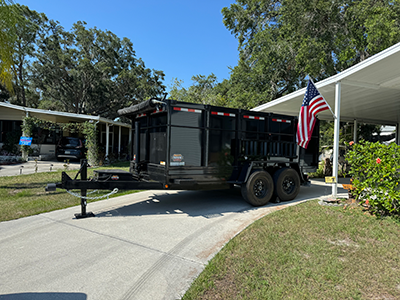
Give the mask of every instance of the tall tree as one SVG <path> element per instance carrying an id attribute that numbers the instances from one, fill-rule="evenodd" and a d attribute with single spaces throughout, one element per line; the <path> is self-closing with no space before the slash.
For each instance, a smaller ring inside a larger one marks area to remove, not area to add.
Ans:
<path id="1" fill-rule="evenodd" d="M 29 87 L 29 66 L 35 55 L 37 37 L 41 31 L 45 29 L 45 24 L 48 20 L 46 16 L 42 13 L 38 13 L 29 9 L 28 7 L 19 5 L 17 3 L 16 8 L 19 13 L 19 21 L 16 25 L 15 29 L 16 35 L 16 39 L 14 43 L 14 57 L 12 66 L 13 76 L 13 82 L 15 94 L 11 102 L 22 106 L 36 106 L 32 102 L 28 105 L 27 100 L 27 93 L 32 95 L 30 98 L 31 100 L 37 98 L 32 91 L 27 90 Z"/>
<path id="2" fill-rule="evenodd" d="M 323 79 L 339 72 L 400 41 L 400 0 L 334 0 L 330 1 L 314 0 L 237 0 L 234 4 L 222 10 L 225 25 L 239 40 L 240 62 L 232 71 L 230 80 L 232 87 L 229 92 L 229 96 L 232 100 L 235 106 L 250 108 L 277 98 L 298 88 L 304 86 L 307 75 L 317 80 Z"/>
<path id="3" fill-rule="evenodd" d="M 173 78 L 173 79 L 170 86 L 169 87 L 170 89 L 169 94 L 169 98 L 179 101 L 186 102 L 191 102 L 189 98 L 187 89 L 183 86 L 184 82 L 183 80 L 179 80 L 178 78 Z"/>
<path id="4" fill-rule="evenodd" d="M 33 63 L 34 82 L 36 87 L 42 91 L 43 99 L 51 99 L 60 103 L 64 111 L 97 115 L 112 118 L 116 117 L 117 109 L 152 96 L 160 95 L 165 89 L 161 82 L 164 77 L 164 72 L 147 69 L 142 59 L 137 59 L 131 42 L 128 38 L 120 39 L 110 31 L 103 31 L 96 28 L 86 28 L 86 23 L 80 22 L 74 24 L 71 32 L 67 32 L 56 22 L 50 21 L 48 30 L 42 35 L 37 56 L 37 61 Z"/>
<path id="5" fill-rule="evenodd" d="M 187 89 L 183 87 L 183 81 L 175 78 L 170 88 L 170 98 L 180 101 L 197 103 L 215 105 L 221 105 L 222 99 L 218 92 L 216 88 L 218 86 L 217 77 L 212 72 L 209 76 L 202 75 L 198 75 L 192 76 L 192 85 Z"/>
<path id="6" fill-rule="evenodd" d="M 12 75 L 13 55 L 14 51 L 13 46 L 16 39 L 15 27 L 18 21 L 18 15 L 15 9 L 10 0 L 0 0 L 0 83 L 3 87 L 2 90 L 6 88 L 10 91 L 12 91 Z M 4 90 L 1 94 L 4 96 Z"/>
<path id="7" fill-rule="evenodd" d="M 217 83 L 217 77 L 212 73 L 206 77 L 205 75 L 196 75 L 192 77 L 193 85 L 189 88 L 188 93 L 192 99 L 191 102 L 206 104 L 215 104 L 216 100 L 215 96 L 215 92 L 213 90 Z"/>

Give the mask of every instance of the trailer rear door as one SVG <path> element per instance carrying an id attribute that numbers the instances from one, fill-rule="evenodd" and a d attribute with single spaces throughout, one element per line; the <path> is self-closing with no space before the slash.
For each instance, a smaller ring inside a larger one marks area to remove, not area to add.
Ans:
<path id="1" fill-rule="evenodd" d="M 171 126 L 170 149 L 169 166 L 174 167 L 180 166 L 181 167 L 195 167 L 204 166 L 205 158 L 205 152 L 204 148 L 205 142 L 205 110 L 201 106 L 197 105 L 194 109 L 189 105 L 180 105 L 171 107 Z"/>

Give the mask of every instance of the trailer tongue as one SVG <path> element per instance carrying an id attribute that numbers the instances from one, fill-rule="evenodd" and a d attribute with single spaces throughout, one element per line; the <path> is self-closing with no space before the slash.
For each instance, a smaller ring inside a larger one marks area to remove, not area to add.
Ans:
<path id="1" fill-rule="evenodd" d="M 94 170 L 95 175 L 93 179 L 89 180 L 80 179 L 82 180 L 71 179 L 64 171 L 62 174 L 62 181 L 60 184 L 56 184 L 55 188 L 60 188 L 68 190 L 82 189 L 91 190 L 112 190 L 116 188 L 120 190 L 128 189 L 130 190 L 153 189 L 164 189 L 163 185 L 159 182 L 141 181 L 135 180 L 132 176 L 132 174 L 126 171 L 115 169 L 109 170 Z M 83 164 L 87 163 L 85 160 Z"/>
<path id="2" fill-rule="evenodd" d="M 290 200 L 296 197 L 302 184 L 307 182 L 307 173 L 316 171 L 318 164 L 319 132 L 319 122 L 317 122 L 308 149 L 299 148 L 296 143 L 297 117 L 257 112 L 167 100 L 152 99 L 118 111 L 120 115 L 132 119 L 132 153 L 133 159 L 130 164 L 130 171 L 114 170 L 96 170 L 94 178 L 87 179 L 86 160 L 81 161 L 81 169 L 73 180 L 66 173 L 62 173 L 62 182 L 48 186 L 48 190 L 59 188 L 68 190 L 81 189 L 82 214 L 78 217 L 85 217 L 83 204 L 86 208 L 86 191 L 92 189 L 102 189 L 106 190 L 157 189 L 198 190 L 226 189 L 236 185 L 241 186 L 243 198 L 253 206 L 266 205 L 271 199 Z M 80 172 L 81 179 L 76 179 Z"/>

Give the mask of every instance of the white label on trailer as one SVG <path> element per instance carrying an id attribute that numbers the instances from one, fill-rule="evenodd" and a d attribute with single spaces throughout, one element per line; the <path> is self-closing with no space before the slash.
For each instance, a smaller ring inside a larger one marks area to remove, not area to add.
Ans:
<path id="1" fill-rule="evenodd" d="M 184 166 L 185 164 L 185 162 L 170 162 L 170 166 Z"/>

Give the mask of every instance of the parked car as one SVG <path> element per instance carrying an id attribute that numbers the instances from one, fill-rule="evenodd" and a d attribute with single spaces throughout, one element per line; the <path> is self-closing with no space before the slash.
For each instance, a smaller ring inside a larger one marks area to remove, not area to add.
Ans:
<path id="1" fill-rule="evenodd" d="M 58 161 L 63 161 L 68 159 L 73 160 L 79 160 L 85 156 L 85 151 L 84 144 L 81 139 L 73 137 L 62 137 L 59 142 L 56 148 L 56 157 Z"/>

